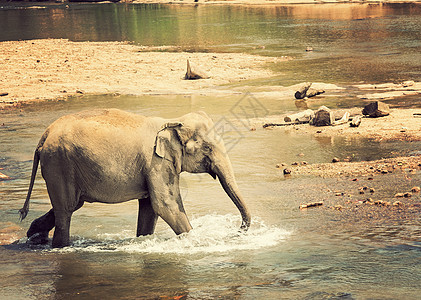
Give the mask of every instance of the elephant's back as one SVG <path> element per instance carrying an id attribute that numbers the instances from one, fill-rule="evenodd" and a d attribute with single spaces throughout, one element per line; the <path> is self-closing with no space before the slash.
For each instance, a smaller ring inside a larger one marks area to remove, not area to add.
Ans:
<path id="1" fill-rule="evenodd" d="M 57 147 L 72 147 L 74 146 L 84 148 L 118 148 L 124 146 L 131 148 L 139 143 L 146 144 L 154 142 L 153 132 L 159 130 L 159 124 L 147 117 L 115 109 L 95 109 L 64 116 L 55 121 L 49 126 L 40 142 L 39 147 L 53 149 Z"/>
<path id="2" fill-rule="evenodd" d="M 95 124 L 101 126 L 107 126 L 127 128 L 136 128 L 140 127 L 144 124 L 147 119 L 147 117 L 131 113 L 117 109 L 97 109 L 93 110 L 88 110 L 80 112 L 60 118 L 54 123 L 85 123 L 94 125 Z"/>

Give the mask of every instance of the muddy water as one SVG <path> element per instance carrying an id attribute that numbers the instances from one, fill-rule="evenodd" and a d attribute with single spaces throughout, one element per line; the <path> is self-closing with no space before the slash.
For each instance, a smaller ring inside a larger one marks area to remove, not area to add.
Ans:
<path id="1" fill-rule="evenodd" d="M 392 200 L 395 192 L 409 189 L 421 181 L 419 174 L 384 175 L 371 181 L 354 182 L 348 178 L 324 179 L 292 176 L 286 179 L 274 165 L 280 162 L 291 163 L 295 161 L 328 162 L 332 156 L 352 156 L 357 160 L 387 157 L 398 151 L 402 153 L 402 144 L 342 139 L 318 140 L 310 136 L 265 130 L 249 131 L 248 124 L 247 97 L 219 98 L 206 97 L 164 96 L 133 97 L 129 96 L 86 96 L 72 101 L 30 107 L 22 111 L 2 115 L 3 126 L 0 130 L 2 167 L 14 179 L 0 183 L 0 225 L 3 232 L 9 232 L 10 241 L 21 238 L 17 243 L 0 247 L 2 296 L 10 299 L 69 298 L 121 298 L 134 299 L 184 296 L 190 299 L 237 298 L 243 299 L 314 298 L 325 299 L 330 297 L 355 298 L 414 298 L 419 292 L 420 227 L 419 210 L 403 211 L 382 207 L 374 207 L 337 211 L 326 208 L 349 199 L 356 200 L 358 188 L 364 184 L 376 189 L 376 199 Z M 176 237 L 165 223 L 160 221 L 155 235 L 135 239 L 137 202 L 133 201 L 117 205 L 87 204 L 74 214 L 71 232 L 73 246 L 60 250 L 53 250 L 49 247 L 31 248 L 25 245 L 24 233 L 33 219 L 47 211 L 50 207 L 44 183 L 39 173 L 33 195 L 30 215 L 19 224 L 17 211 L 23 203 L 29 179 L 33 149 L 46 126 L 59 116 L 94 107 L 115 107 L 142 114 L 175 117 L 191 111 L 206 110 L 222 128 L 239 184 L 254 218 L 250 231 L 246 235 L 237 234 L 241 219 L 236 209 L 217 182 L 209 176 L 183 174 L 181 184 L 185 207 L 195 229 L 186 236 Z M 298 210 L 299 204 L 323 199 L 326 207 L 305 211 Z M 274 113 L 275 99 L 264 102 L 265 110 L 257 111 L 257 118 Z M 336 189 L 353 195 L 340 200 L 335 195 Z M 410 143 L 404 151 L 415 151 L 421 145 Z M 410 201 L 420 203 L 419 194 Z M 237 114 L 241 105 L 246 115 Z"/>
<path id="2" fill-rule="evenodd" d="M 359 200 L 358 187 L 366 185 L 376 189 L 373 199 L 394 201 L 393 195 L 421 184 L 420 173 L 400 173 L 377 176 L 370 181 L 363 177 L 355 182 L 346 177 L 325 179 L 301 176 L 284 177 L 275 164 L 302 161 L 310 163 L 329 162 L 333 157 L 369 160 L 420 151 L 420 143 L 378 143 L 368 140 L 340 137 L 320 139 L 291 131 L 249 130 L 251 119 L 296 110 L 294 103 L 285 99 L 258 99 L 250 94 L 230 97 L 170 96 L 86 96 L 68 101 L 33 106 L 0 115 L 0 168 L 13 179 L 0 182 L 0 237 L 4 245 L 0 247 L 0 299 L 160 299 L 214 299 L 219 297 L 229 299 L 367 299 L 413 299 L 419 296 L 421 234 L 419 206 L 404 210 L 375 206 L 356 207 L 345 202 Z M 275 67 L 285 74 L 268 82 L 255 82 L 249 84 L 290 84 L 307 80 L 340 83 L 348 86 L 356 82 L 387 82 L 397 80 L 420 80 L 420 8 L 416 5 L 287 6 L 277 7 L 214 7 L 107 5 L 98 6 L 70 5 L 69 10 L 59 4 L 40 9 L 19 9 L 15 5 L 0 8 L 1 40 L 44 38 L 68 38 L 72 40 L 127 40 L 150 45 L 179 45 L 184 48 L 208 51 L 243 51 L 273 56 L 293 55 L 297 60 Z M 195 110 L 204 110 L 214 119 L 228 147 L 239 186 L 252 213 L 253 222 L 248 234 L 238 234 L 240 216 L 218 183 L 209 176 L 182 174 L 181 188 L 186 210 L 194 228 L 188 235 L 176 237 L 164 222 L 159 221 L 156 235 L 135 239 L 137 202 L 133 201 L 117 205 L 87 204 L 74 214 L 71 231 L 72 247 L 54 251 L 49 247 L 30 248 L 26 245 L 24 235 L 32 220 L 51 209 L 42 177 L 38 174 L 28 217 L 19 224 L 17 212 L 24 202 L 31 169 L 33 150 L 46 126 L 64 114 L 99 107 L 114 107 L 137 113 L 172 118 Z M 362 104 L 346 94 L 336 100 L 329 100 L 330 107 L 350 107 Z M 324 199 L 324 207 L 300 211 L 299 204 Z M 419 106 L 419 99 L 407 98 L 389 102 L 396 106 Z M 420 204 L 420 195 L 416 194 L 406 203 Z M 327 208 L 340 203 L 347 208 L 340 211 Z M 316 49 L 311 53 L 302 52 L 309 43 Z M 335 196 L 336 191 L 344 192 L 345 196 Z"/>

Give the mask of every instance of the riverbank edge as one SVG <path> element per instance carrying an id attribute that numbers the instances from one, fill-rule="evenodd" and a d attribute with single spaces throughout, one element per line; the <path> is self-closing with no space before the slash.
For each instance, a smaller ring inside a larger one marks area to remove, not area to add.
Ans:
<path id="1" fill-rule="evenodd" d="M 32 0 L 14 1 L 16 0 L 0 0 L 0 3 L 5 3 L 46 4 L 64 4 L 68 3 L 91 4 L 123 3 L 132 4 L 157 4 L 180 5 L 240 5 L 255 6 L 286 5 L 307 5 L 312 4 L 316 5 L 335 4 L 347 4 L 351 5 L 356 4 L 366 4 L 370 5 L 377 4 L 421 4 L 421 0 L 352 0 L 348 1 L 344 0 L 196 0 L 122 0 L 109 1 L 97 0 L 91 0 L 85 1 L 73 0 L 58 0 L 54 1 Z"/>

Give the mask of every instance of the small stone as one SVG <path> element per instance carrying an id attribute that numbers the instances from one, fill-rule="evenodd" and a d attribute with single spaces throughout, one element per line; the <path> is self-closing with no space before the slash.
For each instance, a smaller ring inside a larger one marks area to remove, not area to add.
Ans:
<path id="1" fill-rule="evenodd" d="M 300 164 L 298 162 L 294 162 L 290 165 L 296 166 Z"/>
<path id="2" fill-rule="evenodd" d="M 288 175 L 291 174 L 291 170 L 287 168 L 286 167 L 283 171 L 284 175 Z"/>
<path id="3" fill-rule="evenodd" d="M 363 188 L 360 188 L 359 190 L 359 194 L 364 194 L 365 193 Z"/>
<path id="4" fill-rule="evenodd" d="M 307 165 L 309 163 L 305 161 L 303 161 L 302 160 L 301 165 Z"/>
<path id="5" fill-rule="evenodd" d="M 12 179 L 10 177 L 0 172 L 0 181 L 5 180 L 7 180 Z"/>
<path id="6" fill-rule="evenodd" d="M 396 193 L 394 197 L 399 198 L 404 197 L 404 193 Z"/>
<path id="7" fill-rule="evenodd" d="M 404 197 L 407 198 L 408 198 L 412 197 L 412 193 L 410 192 L 406 192 L 405 194 L 404 192 Z"/>
<path id="8" fill-rule="evenodd" d="M 250 128 L 250 131 L 256 131 L 256 126 L 255 128 L 254 126 Z"/>
<path id="9" fill-rule="evenodd" d="M 375 191 L 375 189 L 374 188 L 370 188 L 369 192 L 370 190 L 370 193 L 374 193 Z"/>
<path id="10" fill-rule="evenodd" d="M 416 193 L 420 192 L 421 190 L 421 188 L 418 186 L 414 186 L 411 190 L 411 192 Z"/>
<path id="11" fill-rule="evenodd" d="M 333 164 L 334 163 L 341 161 L 336 157 L 335 156 L 332 160 Z"/>
<path id="12" fill-rule="evenodd" d="M 403 203 L 400 201 L 395 201 L 394 203 L 393 201 L 393 206 L 403 206 Z"/>
<path id="13" fill-rule="evenodd" d="M 342 210 L 344 207 L 341 205 L 335 205 L 334 208 L 336 210 Z"/>

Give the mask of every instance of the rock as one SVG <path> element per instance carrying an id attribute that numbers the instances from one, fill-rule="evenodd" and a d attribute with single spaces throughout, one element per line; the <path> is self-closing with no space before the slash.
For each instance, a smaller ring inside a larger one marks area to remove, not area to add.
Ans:
<path id="1" fill-rule="evenodd" d="M 396 193 L 394 197 L 399 198 L 404 197 L 404 193 Z"/>
<path id="2" fill-rule="evenodd" d="M 10 93 L 4 92 L 0 92 L 0 97 L 5 96 L 6 96 Z"/>
<path id="3" fill-rule="evenodd" d="M 370 190 L 370 193 L 374 193 L 375 191 L 375 189 L 374 188 L 370 188 L 369 192 Z"/>
<path id="4" fill-rule="evenodd" d="M 401 86 L 404 87 L 410 87 L 416 84 L 415 83 L 414 81 L 405 81 L 401 83 Z"/>
<path id="5" fill-rule="evenodd" d="M 297 91 L 296 91 L 295 95 L 294 95 L 296 99 L 302 99 L 306 97 L 306 94 L 312 83 L 306 83 Z"/>
<path id="6" fill-rule="evenodd" d="M 420 192 L 421 188 L 418 186 L 414 186 L 411 190 L 411 192 L 416 193 Z"/>
<path id="7" fill-rule="evenodd" d="M 291 170 L 287 168 L 286 167 L 283 171 L 284 175 L 288 175 L 291 174 Z"/>
<path id="8" fill-rule="evenodd" d="M 312 47 L 308 46 L 307 48 L 306 46 L 306 52 L 310 52 L 314 50 Z"/>
<path id="9" fill-rule="evenodd" d="M 370 117 L 381 117 L 389 115 L 390 113 L 389 105 L 384 103 L 380 101 L 374 101 L 364 107 L 363 112 L 362 110 L 363 115 L 366 115 Z"/>
<path id="10" fill-rule="evenodd" d="M 185 75 L 185 80 L 207 79 L 211 77 L 205 72 L 193 64 L 188 61 L 190 60 L 187 60 L 187 71 Z"/>
<path id="11" fill-rule="evenodd" d="M 317 126 L 326 126 L 333 125 L 335 120 L 333 115 L 330 109 L 324 106 L 321 106 L 315 113 L 315 114 L 314 118 L 310 121 L 310 125 Z"/>
<path id="12" fill-rule="evenodd" d="M 359 116 L 354 116 L 351 121 L 350 124 L 351 127 L 359 127 L 361 123 L 361 117 Z"/>
<path id="13" fill-rule="evenodd" d="M 0 181 L 6 180 L 10 180 L 11 178 L 8 176 L 0 172 Z"/>
<path id="14" fill-rule="evenodd" d="M 395 201 L 394 203 L 393 201 L 393 206 L 403 206 L 403 203 L 400 201 Z"/>
<path id="15" fill-rule="evenodd" d="M 304 209 L 306 208 L 319 206 L 323 205 L 323 201 L 316 201 L 318 202 L 313 202 L 305 204 L 301 204 L 299 207 L 300 209 Z"/>
<path id="16" fill-rule="evenodd" d="M 294 162 L 290 165 L 296 166 L 300 164 L 298 162 Z"/>
<path id="17" fill-rule="evenodd" d="M 285 116 L 284 119 L 285 122 L 309 122 L 314 116 L 315 115 L 313 110 L 309 109 L 290 115 Z"/>
<path id="18" fill-rule="evenodd" d="M 341 161 L 336 157 L 335 157 L 332 159 L 332 163 L 335 163 Z"/>
<path id="19" fill-rule="evenodd" d="M 407 198 L 408 198 L 412 197 L 412 193 L 410 192 L 406 192 L 405 194 L 404 192 L 404 197 Z"/>

